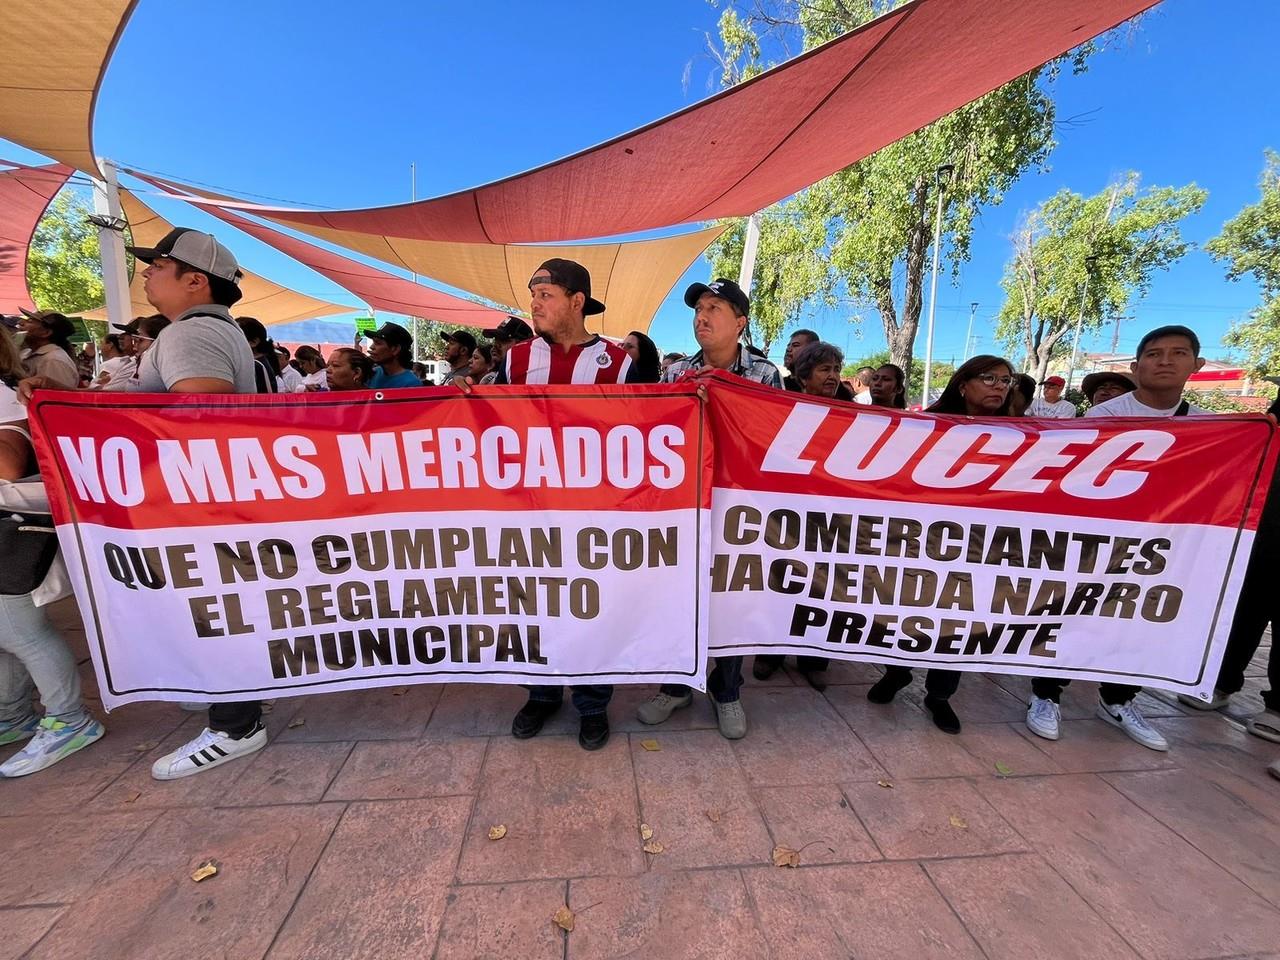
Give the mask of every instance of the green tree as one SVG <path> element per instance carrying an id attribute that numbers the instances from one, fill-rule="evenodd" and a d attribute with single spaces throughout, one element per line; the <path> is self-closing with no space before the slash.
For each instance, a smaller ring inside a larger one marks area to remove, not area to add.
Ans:
<path id="1" fill-rule="evenodd" d="M 846 364 L 842 372 L 843 377 L 851 377 L 859 368 L 866 367 L 876 368 L 892 361 L 889 350 L 884 350 L 866 356 Z M 919 403 L 923 393 L 923 379 L 924 365 L 922 361 L 911 365 L 908 373 L 906 393 L 908 404 Z M 931 392 L 940 393 L 955 372 L 956 367 L 950 363 L 934 361 L 931 366 Z"/>
<path id="2" fill-rule="evenodd" d="M 1261 199 L 1247 207 L 1225 224 L 1221 233 L 1206 244 L 1206 249 L 1214 259 L 1227 262 L 1227 278 L 1235 282 L 1246 276 L 1252 277 L 1260 287 L 1261 302 L 1247 320 L 1232 325 L 1225 339 L 1226 343 L 1244 350 L 1248 366 L 1259 376 L 1280 376 L 1280 155 L 1268 149 L 1260 185 Z"/>
<path id="3" fill-rule="evenodd" d="M 63 190 L 56 197 L 37 226 L 28 254 L 27 273 L 28 287 L 37 307 L 72 314 L 101 306 L 105 300 L 97 230 L 86 221 L 93 209 L 76 191 Z"/>
<path id="4" fill-rule="evenodd" d="M 1092 47 L 1087 44 L 1068 58 L 1035 70 L 809 188 L 792 201 L 813 224 L 802 236 L 824 236 L 809 255 L 827 259 L 852 299 L 877 307 L 893 361 L 906 369 L 910 366 L 923 300 L 922 294 L 937 213 L 936 170 L 948 164 L 953 170 L 942 196 L 943 259 L 952 272 L 967 259 L 974 222 L 982 207 L 1000 203 L 1006 192 L 1025 171 L 1041 166 L 1054 146 L 1055 109 L 1047 86 L 1068 60 L 1080 72 Z M 754 75 L 765 67 L 762 39 L 777 39 L 785 49 L 812 48 L 845 33 L 898 5 L 902 0 L 756 0 L 749 9 L 728 7 L 719 19 L 720 46 L 708 43 L 720 64 L 722 85 L 728 86 Z"/>
<path id="5" fill-rule="evenodd" d="M 1180 222 L 1202 208 L 1208 193 L 1196 186 L 1141 188 L 1139 175 L 1130 172 L 1119 182 L 1088 198 L 1064 188 L 1023 219 L 1013 238 L 1014 251 L 1001 282 L 1006 298 L 997 319 L 997 333 L 1015 353 L 1022 352 L 1025 371 L 1043 381 L 1053 359 L 1070 353 L 1074 328 L 1079 323 L 1083 332 L 1097 329 L 1109 318 L 1124 312 L 1132 297 L 1145 295 L 1155 270 L 1166 269 L 1192 246 L 1181 238 Z"/>

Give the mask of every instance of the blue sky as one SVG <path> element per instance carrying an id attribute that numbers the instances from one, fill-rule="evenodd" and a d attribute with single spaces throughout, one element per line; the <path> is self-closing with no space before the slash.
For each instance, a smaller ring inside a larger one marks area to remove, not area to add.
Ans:
<path id="1" fill-rule="evenodd" d="M 482 0 L 459 6 L 380 0 L 355 6 L 323 0 L 186 0 L 181 4 L 142 0 L 116 52 L 99 101 L 95 139 L 99 153 L 128 164 L 245 195 L 331 207 L 369 206 L 409 199 L 411 162 L 416 163 L 418 197 L 444 193 L 508 175 L 582 149 L 702 99 L 715 89 L 716 73 L 703 45 L 719 13 L 703 0 L 653 0 L 640 6 L 551 0 L 537 4 Z M 1280 2 L 1248 0 L 1212 6 L 1201 0 L 1164 0 L 1131 44 L 1093 58 L 1087 75 L 1061 78 L 1055 88 L 1060 118 L 1077 118 L 1062 131 L 1048 171 L 1024 177 L 1001 206 L 985 210 L 957 283 L 939 282 L 935 355 L 941 360 L 962 355 L 971 302 L 977 302 L 978 350 L 998 352 L 990 322 L 1001 301 L 999 283 L 1017 217 L 1062 187 L 1093 193 L 1127 169 L 1139 170 L 1147 184 L 1197 183 L 1210 192 L 1204 211 L 1185 223 L 1186 237 L 1202 244 L 1244 205 L 1256 200 L 1264 147 L 1280 148 L 1280 122 L 1273 100 L 1280 78 L 1273 37 L 1280 35 Z M 1208 356 L 1222 355 L 1221 335 L 1257 302 L 1252 283 L 1227 283 L 1220 266 L 1195 250 L 1155 282 L 1146 300 L 1132 304 L 1120 335 L 1121 349 L 1131 349 L 1143 331 L 1163 323 L 1184 322 L 1201 332 Z M 344 291 L 291 260 L 180 203 L 156 201 L 158 210 L 179 223 L 217 230 L 251 269 L 313 295 L 355 303 Z M 851 324 L 849 311 L 812 313 L 803 320 L 854 358 L 884 347 L 879 317 L 868 308 Z M 678 297 L 685 282 L 706 277 L 706 262 L 697 264 L 660 311 L 650 332 L 663 349 L 690 349 L 689 313 Z M 1109 348 L 1109 330 L 1085 348 Z"/>

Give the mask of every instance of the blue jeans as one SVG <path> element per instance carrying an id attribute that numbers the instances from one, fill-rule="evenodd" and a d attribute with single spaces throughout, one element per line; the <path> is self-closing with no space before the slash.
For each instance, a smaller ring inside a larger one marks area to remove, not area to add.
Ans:
<path id="1" fill-rule="evenodd" d="M 743 680 L 742 674 L 743 656 L 712 658 L 713 667 L 708 675 L 708 692 L 717 703 L 730 703 L 740 699 L 740 691 Z M 679 684 L 663 684 L 660 688 L 661 692 L 673 696 L 682 697 L 690 694 L 690 687 Z"/>
<path id="2" fill-rule="evenodd" d="M 614 689 L 612 685 L 571 685 L 572 702 L 581 716 L 600 715 L 606 713 Z M 564 688 L 562 685 L 533 685 L 528 687 L 530 694 L 530 700 L 547 703 L 558 703 L 562 701 Z"/>
<path id="3" fill-rule="evenodd" d="M 47 716 L 75 725 L 86 717 L 81 696 L 81 686 L 76 664 L 66 642 L 53 628 L 43 610 L 35 606 L 30 594 L 16 596 L 0 595 L 0 722 L 20 721 L 32 714 L 32 690 L 38 690 Z"/>

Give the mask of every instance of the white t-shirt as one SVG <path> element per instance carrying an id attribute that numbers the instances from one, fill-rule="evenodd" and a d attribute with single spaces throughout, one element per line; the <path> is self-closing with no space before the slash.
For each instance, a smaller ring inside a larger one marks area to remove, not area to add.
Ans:
<path id="1" fill-rule="evenodd" d="M 283 365 L 280 376 L 281 384 L 281 392 L 289 393 L 300 392 L 305 389 L 304 385 L 305 381 L 304 377 L 300 372 L 287 363 Z"/>
<path id="2" fill-rule="evenodd" d="M 109 374 L 108 379 L 104 384 L 95 384 L 95 389 L 104 389 L 106 385 L 119 379 L 125 381 L 132 377 L 136 367 L 136 360 L 131 356 L 120 356 L 104 361 L 101 368 L 101 372 Z"/>
<path id="3" fill-rule="evenodd" d="M 1064 398 L 1051 403 L 1042 397 L 1038 397 L 1032 402 L 1025 415 L 1034 418 L 1045 418 L 1072 419 L 1076 417 L 1076 406 Z"/>
<path id="4" fill-rule="evenodd" d="M 322 368 L 314 373 L 307 375 L 303 378 L 302 385 L 299 389 L 293 392 L 306 392 L 307 387 L 313 386 L 320 391 L 328 391 L 328 385 L 326 369 Z"/>
<path id="5" fill-rule="evenodd" d="M 18 402 L 15 389 L 0 381 L 0 424 L 20 422 L 27 420 L 27 408 Z"/>
<path id="6" fill-rule="evenodd" d="M 1138 401 L 1135 396 L 1135 392 L 1131 391 L 1088 409 L 1085 414 L 1086 417 L 1172 417 L 1177 411 L 1179 405 L 1166 409 L 1153 408 Z M 1212 412 L 1190 403 L 1187 415 L 1212 415 Z"/>
<path id="7" fill-rule="evenodd" d="M 855 394 L 853 400 L 854 403 L 865 405 L 872 405 L 873 402 L 871 393 L 869 389 L 864 389 L 864 390 Z"/>

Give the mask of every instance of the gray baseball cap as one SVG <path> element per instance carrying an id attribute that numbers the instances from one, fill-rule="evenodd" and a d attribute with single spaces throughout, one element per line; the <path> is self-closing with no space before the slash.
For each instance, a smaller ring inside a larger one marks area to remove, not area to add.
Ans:
<path id="1" fill-rule="evenodd" d="M 237 286 L 242 274 L 234 255 L 212 235 L 189 228 L 175 228 L 153 247 L 125 247 L 138 259 L 149 264 L 158 258 L 167 257 L 185 264 L 209 275 L 228 281 Z"/>

